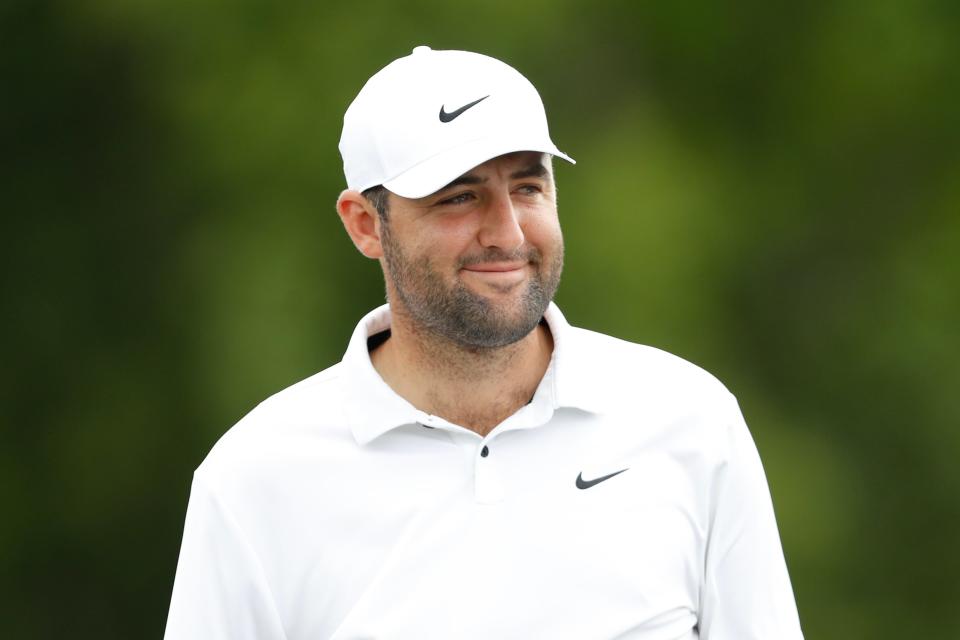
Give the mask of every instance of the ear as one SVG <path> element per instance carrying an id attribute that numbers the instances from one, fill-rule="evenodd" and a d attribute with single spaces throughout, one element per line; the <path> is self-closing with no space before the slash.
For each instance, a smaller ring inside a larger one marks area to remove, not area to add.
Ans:
<path id="1" fill-rule="evenodd" d="M 372 259 L 378 259 L 383 255 L 379 232 L 379 217 L 377 211 L 367 199 L 359 192 L 355 190 L 345 190 L 340 195 L 337 201 L 337 211 L 349 236 L 359 251 L 365 256 Z"/>

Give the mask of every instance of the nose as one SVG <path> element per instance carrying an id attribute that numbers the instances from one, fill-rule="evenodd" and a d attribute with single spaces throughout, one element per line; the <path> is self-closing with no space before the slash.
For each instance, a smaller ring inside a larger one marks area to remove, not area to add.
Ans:
<path id="1" fill-rule="evenodd" d="M 480 244 L 485 247 L 496 247 L 508 252 L 519 249 L 524 243 L 524 234 L 520 224 L 519 213 L 508 193 L 496 195 L 490 202 L 484 213 L 478 237 Z"/>

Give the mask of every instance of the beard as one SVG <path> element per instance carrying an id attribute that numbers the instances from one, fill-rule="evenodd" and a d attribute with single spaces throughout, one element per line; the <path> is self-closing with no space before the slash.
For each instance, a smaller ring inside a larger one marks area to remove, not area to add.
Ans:
<path id="1" fill-rule="evenodd" d="M 558 287 L 563 263 L 563 241 L 556 243 L 555 250 L 546 262 L 538 248 L 526 247 L 510 253 L 497 249 L 489 249 L 478 255 L 461 258 L 455 266 L 457 270 L 472 264 L 502 261 L 524 261 L 533 268 L 533 275 L 526 281 L 524 290 L 515 302 L 498 304 L 470 290 L 459 280 L 450 286 L 436 269 L 428 254 L 413 260 L 406 256 L 386 224 L 381 225 L 381 239 L 388 278 L 392 283 L 396 298 L 418 328 L 443 337 L 459 346 L 474 349 L 496 348 L 515 343 L 529 334 L 541 320 Z"/>

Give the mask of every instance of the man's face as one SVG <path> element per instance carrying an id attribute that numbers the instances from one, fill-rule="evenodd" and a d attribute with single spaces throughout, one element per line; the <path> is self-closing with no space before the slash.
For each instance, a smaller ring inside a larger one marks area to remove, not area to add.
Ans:
<path id="1" fill-rule="evenodd" d="M 419 330 L 439 335 L 461 346 L 471 348 L 500 347 L 520 340 L 537 326 L 559 283 L 563 260 L 563 243 L 557 215 L 554 184 L 548 157 L 541 153 L 521 152 L 498 157 L 472 169 L 433 195 L 413 200 L 390 194 L 388 222 L 381 224 L 382 261 L 388 293 L 396 312 L 405 313 Z"/>

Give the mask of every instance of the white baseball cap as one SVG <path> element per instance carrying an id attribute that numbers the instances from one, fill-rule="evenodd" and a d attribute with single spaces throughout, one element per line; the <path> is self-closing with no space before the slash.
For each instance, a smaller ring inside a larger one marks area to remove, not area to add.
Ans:
<path id="1" fill-rule="evenodd" d="M 543 103 L 535 87 L 520 73 L 505 63 L 488 56 L 470 52 L 450 50 L 437 51 L 418 45 L 411 54 L 393 61 L 370 78 L 346 111 L 339 147 L 344 163 L 344 171 L 348 187 L 360 191 L 379 185 L 403 197 L 420 198 L 435 192 L 474 167 L 492 158 L 515 151 L 538 151 L 576 162 L 558 149 L 550 139 Z"/>

